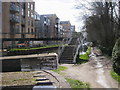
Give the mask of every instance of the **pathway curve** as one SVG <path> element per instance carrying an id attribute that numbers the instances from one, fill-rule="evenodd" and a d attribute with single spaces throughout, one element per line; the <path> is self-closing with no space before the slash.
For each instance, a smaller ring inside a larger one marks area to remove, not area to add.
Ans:
<path id="1" fill-rule="evenodd" d="M 95 48 L 93 49 L 92 47 L 92 54 L 90 55 L 91 57 L 90 56 L 90 61 L 84 64 L 79 65 L 69 64 L 63 64 L 60 66 L 64 66 L 68 67 L 68 69 L 62 72 L 66 73 L 65 76 L 66 77 L 68 77 L 79 80 L 90 83 L 91 88 L 118 88 L 118 86 L 117 82 L 113 79 L 112 78 L 110 75 L 110 71 L 112 67 L 110 62 L 111 61 L 106 58 L 107 57 L 101 56 L 95 56 L 97 55 L 101 55 L 100 52 L 101 51 L 99 51 Z"/>

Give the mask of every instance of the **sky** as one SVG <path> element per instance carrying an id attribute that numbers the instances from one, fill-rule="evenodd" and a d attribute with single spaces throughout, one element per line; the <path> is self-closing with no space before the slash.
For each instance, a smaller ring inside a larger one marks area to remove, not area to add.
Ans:
<path id="1" fill-rule="evenodd" d="M 60 19 L 60 21 L 68 21 L 69 20 L 73 26 L 74 24 L 76 28 L 77 33 L 79 31 L 80 31 L 78 27 L 83 24 L 81 23 L 83 22 L 81 22 L 78 20 L 77 19 L 78 14 L 81 14 L 77 12 L 79 12 L 76 8 L 75 10 L 76 1 L 74 0 L 34 0 L 35 2 L 35 8 L 36 12 L 39 12 L 37 13 L 41 15 L 44 14 L 56 14 Z"/>

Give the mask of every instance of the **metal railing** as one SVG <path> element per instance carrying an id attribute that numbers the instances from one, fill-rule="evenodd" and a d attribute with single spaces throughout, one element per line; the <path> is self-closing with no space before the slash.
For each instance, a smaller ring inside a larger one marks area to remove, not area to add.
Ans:
<path id="1" fill-rule="evenodd" d="M 65 46 L 67 46 L 71 41 L 71 37 L 70 39 L 68 38 L 64 38 L 62 42 L 61 43 L 61 44 L 58 49 L 58 60 L 59 60 L 64 50 Z"/>
<path id="2" fill-rule="evenodd" d="M 12 11 L 19 12 L 19 6 L 16 5 L 12 3 L 10 3 L 10 10 Z"/>
<path id="3" fill-rule="evenodd" d="M 80 39 L 78 37 L 74 46 L 73 53 L 74 60 L 73 58 L 73 63 L 76 63 L 76 58 L 79 52 L 80 44 Z"/>
<path id="4" fill-rule="evenodd" d="M 20 19 L 16 16 L 14 16 L 10 15 L 10 21 L 13 22 L 19 23 L 20 21 Z"/>

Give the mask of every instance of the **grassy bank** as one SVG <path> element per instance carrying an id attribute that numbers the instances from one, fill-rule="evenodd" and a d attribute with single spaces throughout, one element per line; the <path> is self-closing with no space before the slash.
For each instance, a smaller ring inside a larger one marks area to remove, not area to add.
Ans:
<path id="1" fill-rule="evenodd" d="M 89 59 L 89 55 L 91 52 L 91 47 L 88 47 L 87 51 L 83 54 L 79 55 L 79 57 L 77 61 L 77 65 L 78 64 L 86 63 Z"/>
<path id="2" fill-rule="evenodd" d="M 2 86 L 16 86 L 21 85 L 19 86 L 26 85 L 32 85 L 36 84 L 36 80 L 35 82 L 36 79 L 32 76 L 34 76 L 34 74 L 31 70 L 30 72 L 10 72 L 2 73 Z"/>
<path id="3" fill-rule="evenodd" d="M 59 47 L 61 45 L 51 45 L 47 46 L 40 47 L 30 48 L 15 48 L 8 50 L 11 51 L 17 51 L 26 50 L 30 50 L 39 49 L 50 48 L 55 47 Z"/>
<path id="4" fill-rule="evenodd" d="M 58 66 L 58 69 L 52 70 L 53 71 L 59 74 L 61 73 L 59 72 L 66 70 L 68 68 L 63 66 Z"/>
<path id="5" fill-rule="evenodd" d="M 118 81 L 119 85 L 120 83 L 120 76 L 116 73 L 113 71 L 110 72 L 110 73 L 113 79 L 116 79 L 114 80 Z"/>
<path id="6" fill-rule="evenodd" d="M 66 78 L 67 82 L 70 84 L 71 88 L 89 88 L 87 90 L 90 88 L 89 84 L 87 83 L 81 82 L 83 81 L 75 80 L 70 78 Z"/>

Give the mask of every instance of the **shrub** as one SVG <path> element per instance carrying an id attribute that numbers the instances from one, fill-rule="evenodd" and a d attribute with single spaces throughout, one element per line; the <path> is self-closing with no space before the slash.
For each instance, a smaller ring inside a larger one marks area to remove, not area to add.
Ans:
<path id="1" fill-rule="evenodd" d="M 120 37 L 116 42 L 112 52 L 112 57 L 113 65 L 113 69 L 116 73 L 120 75 Z"/>

